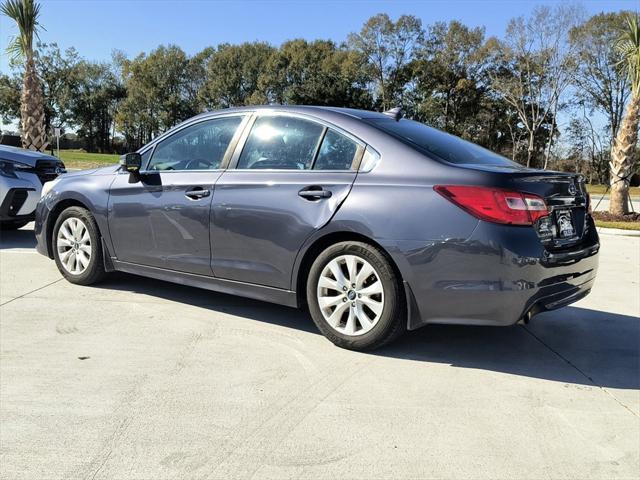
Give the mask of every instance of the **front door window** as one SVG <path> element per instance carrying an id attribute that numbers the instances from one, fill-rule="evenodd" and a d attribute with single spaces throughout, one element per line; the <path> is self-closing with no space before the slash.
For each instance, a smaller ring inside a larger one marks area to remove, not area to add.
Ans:
<path id="1" fill-rule="evenodd" d="M 231 142 L 235 132 L 242 120 L 241 116 L 233 116 L 205 121 L 198 123 L 181 130 L 159 143 L 155 149 L 147 170 L 154 171 L 181 170 L 212 170 L 219 169 L 226 152 Z"/>

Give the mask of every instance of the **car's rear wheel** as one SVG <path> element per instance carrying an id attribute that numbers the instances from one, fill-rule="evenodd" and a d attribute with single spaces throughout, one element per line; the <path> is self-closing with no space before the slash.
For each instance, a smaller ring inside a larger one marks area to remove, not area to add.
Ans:
<path id="1" fill-rule="evenodd" d="M 80 207 L 74 206 L 66 209 L 60 214 L 54 226 L 52 238 L 55 262 L 59 270 L 66 279 L 72 283 L 86 285 L 95 283 L 102 279 L 105 274 L 99 230 L 94 218 L 89 211 Z"/>
<path id="2" fill-rule="evenodd" d="M 400 280 L 383 252 L 371 245 L 360 242 L 340 242 L 324 250 L 317 258 L 311 267 L 307 284 L 307 301 L 312 318 L 322 333 L 335 344 L 341 347 L 354 350 L 369 350 L 377 348 L 393 340 L 403 333 L 406 327 L 405 306 Z"/>

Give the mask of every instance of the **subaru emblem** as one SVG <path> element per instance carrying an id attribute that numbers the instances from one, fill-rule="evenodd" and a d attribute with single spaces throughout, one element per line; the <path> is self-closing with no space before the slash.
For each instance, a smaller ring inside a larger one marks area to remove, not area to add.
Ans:
<path id="1" fill-rule="evenodd" d="M 574 183 L 573 182 L 569 184 L 568 191 L 570 195 L 576 195 L 577 191 L 577 189 Z"/>

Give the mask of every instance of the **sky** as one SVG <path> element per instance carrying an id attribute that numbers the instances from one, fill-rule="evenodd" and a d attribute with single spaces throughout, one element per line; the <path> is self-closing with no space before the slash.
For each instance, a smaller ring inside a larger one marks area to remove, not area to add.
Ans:
<path id="1" fill-rule="evenodd" d="M 386 12 L 394 20 L 404 13 L 420 17 L 424 26 L 439 21 L 458 20 L 469 26 L 485 26 L 487 36 L 502 36 L 510 19 L 522 15 L 527 16 L 536 5 L 554 6 L 564 0 L 311 0 L 37 0 L 42 5 L 41 22 L 45 30 L 40 33 L 40 40 L 47 43 L 55 42 L 63 49 L 74 46 L 83 58 L 94 61 L 109 61 L 114 50 L 121 50 L 131 58 L 142 52 L 148 52 L 162 44 L 176 44 L 189 54 L 194 54 L 209 46 L 258 40 L 278 45 L 287 40 L 296 38 L 315 39 L 331 39 L 338 43 L 346 40 L 349 33 L 359 31 L 366 20 L 377 13 Z M 578 0 L 589 16 L 604 11 L 640 10 L 640 0 Z M 9 19 L 0 15 L 0 73 L 8 73 L 9 63 L 5 50 L 10 40 L 17 30 Z"/>
<path id="2" fill-rule="evenodd" d="M 358 31 L 366 20 L 377 13 L 386 12 L 394 19 L 403 14 L 419 16 L 424 25 L 439 21 L 459 20 L 470 26 L 485 26 L 487 35 L 501 36 L 510 18 L 528 14 L 537 4 L 555 5 L 555 1 L 499 0 L 386 0 L 296 0 L 39 0 L 42 5 L 41 22 L 46 30 L 39 35 L 43 42 L 57 42 L 61 48 L 75 47 L 83 58 L 97 61 L 110 59 L 113 50 L 121 50 L 130 56 L 149 51 L 161 44 L 176 44 L 190 54 L 223 42 L 236 43 L 259 40 L 278 45 L 286 40 L 295 38 L 345 40 L 350 32 Z M 582 4 L 588 14 L 625 9 L 640 10 L 640 0 L 582 0 Z M 0 72 L 7 73 L 8 60 L 4 50 L 16 30 L 8 18 L 0 16 Z"/>

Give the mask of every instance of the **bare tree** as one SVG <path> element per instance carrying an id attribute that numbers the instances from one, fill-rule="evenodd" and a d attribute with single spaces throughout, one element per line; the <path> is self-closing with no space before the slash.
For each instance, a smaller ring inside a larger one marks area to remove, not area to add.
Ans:
<path id="1" fill-rule="evenodd" d="M 394 23 L 387 14 L 379 14 L 372 17 L 365 23 L 360 32 L 350 34 L 348 44 L 367 58 L 370 73 L 374 80 L 377 96 L 383 109 L 391 108 L 396 101 L 401 101 L 408 79 L 408 66 L 414 55 L 415 50 L 424 35 L 420 19 L 409 15 L 403 15 Z"/>
<path id="2" fill-rule="evenodd" d="M 630 93 L 630 85 L 627 74 L 616 65 L 620 62 L 620 56 L 615 47 L 616 40 L 625 25 L 625 18 L 629 12 L 620 12 L 616 13 L 601 13 L 590 18 L 582 24 L 572 29 L 570 33 L 570 40 L 575 46 L 578 62 L 575 78 L 576 89 L 575 93 L 579 102 L 589 107 L 593 111 L 599 111 L 606 115 L 610 144 L 615 139 L 624 113 L 624 108 Z"/>
<path id="3" fill-rule="evenodd" d="M 568 31 L 580 21 L 582 10 L 578 7 L 561 5 L 552 9 L 545 6 L 535 8 L 531 16 L 527 18 L 519 17 L 510 21 L 504 41 L 496 41 L 497 49 L 497 59 L 503 66 L 491 75 L 491 87 L 509 104 L 517 111 L 519 121 L 524 127 L 528 135 L 527 156 L 527 166 L 531 166 L 536 144 L 544 124 L 550 125 L 547 142 L 544 148 L 545 156 L 545 168 L 548 162 L 555 128 L 555 118 L 561 106 L 561 99 L 572 79 L 576 64 L 571 45 L 567 40 Z"/>

